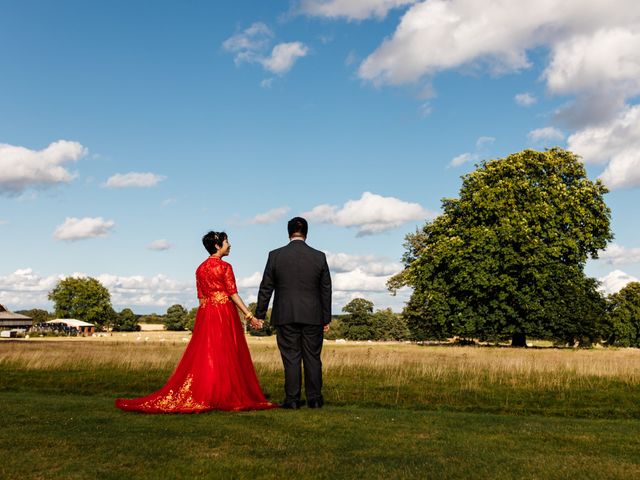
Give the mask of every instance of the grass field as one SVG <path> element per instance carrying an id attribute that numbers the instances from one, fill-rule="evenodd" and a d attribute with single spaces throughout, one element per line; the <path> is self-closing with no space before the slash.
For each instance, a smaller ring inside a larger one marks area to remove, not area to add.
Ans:
<path id="1" fill-rule="evenodd" d="M 161 387 L 185 348 L 184 334 L 151 331 L 145 338 L 134 335 L 60 341 L 0 341 L 0 410 L 4 419 L 0 433 L 0 478 L 315 478 L 640 478 L 640 351 L 631 349 L 607 350 L 516 349 L 479 347 L 427 347 L 411 344 L 360 344 L 327 342 L 323 352 L 326 406 L 323 410 L 279 411 L 150 416 L 120 412 L 112 406 L 115 396 L 139 396 Z M 264 391 L 276 401 L 281 400 L 282 382 L 281 364 L 273 338 L 250 338 L 250 347 Z"/>

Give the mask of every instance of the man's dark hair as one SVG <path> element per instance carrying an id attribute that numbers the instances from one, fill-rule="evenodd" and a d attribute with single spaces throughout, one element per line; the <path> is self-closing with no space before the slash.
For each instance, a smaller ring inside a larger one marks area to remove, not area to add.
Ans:
<path id="1" fill-rule="evenodd" d="M 288 233 L 290 238 L 297 236 L 301 236 L 305 238 L 307 237 L 308 229 L 308 223 L 304 218 L 300 217 L 295 217 L 288 221 Z"/>
<path id="2" fill-rule="evenodd" d="M 202 237 L 202 242 L 208 253 L 212 255 L 212 254 L 216 253 L 217 249 L 222 247 L 224 240 L 229 238 L 225 232 L 218 232 L 210 231 Z"/>

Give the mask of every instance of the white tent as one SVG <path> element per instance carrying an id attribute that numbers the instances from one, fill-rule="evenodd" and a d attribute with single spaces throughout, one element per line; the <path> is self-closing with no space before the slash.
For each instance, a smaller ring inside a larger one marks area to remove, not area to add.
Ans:
<path id="1" fill-rule="evenodd" d="M 74 327 L 78 328 L 85 327 L 94 327 L 94 325 L 90 323 L 75 319 L 55 319 L 53 320 L 48 321 L 45 323 L 58 323 L 65 324 L 70 327 Z"/>

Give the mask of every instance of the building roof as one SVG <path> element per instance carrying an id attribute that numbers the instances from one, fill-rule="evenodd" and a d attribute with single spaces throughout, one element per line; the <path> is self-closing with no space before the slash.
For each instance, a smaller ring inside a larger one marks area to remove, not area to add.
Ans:
<path id="1" fill-rule="evenodd" d="M 48 321 L 45 323 L 62 323 L 68 325 L 66 326 L 75 327 L 92 327 L 96 325 L 90 323 L 75 319 L 55 319 L 53 320 Z"/>
<path id="2" fill-rule="evenodd" d="M 0 320 L 32 320 L 31 317 L 24 315 L 12 312 L 8 310 L 2 305 L 0 303 Z"/>

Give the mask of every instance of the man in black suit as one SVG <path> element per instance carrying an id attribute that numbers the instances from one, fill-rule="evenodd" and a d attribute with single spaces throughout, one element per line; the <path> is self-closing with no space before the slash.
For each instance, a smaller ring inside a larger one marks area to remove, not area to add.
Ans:
<path id="1" fill-rule="evenodd" d="M 306 245 L 308 225 L 304 218 L 296 217 L 288 221 L 289 244 L 270 252 L 259 290 L 255 316 L 259 319 L 265 318 L 272 293 L 275 292 L 271 321 L 277 332 L 277 342 L 283 362 L 285 374 L 285 400 L 280 407 L 296 409 L 305 404 L 301 399 L 302 362 L 304 366 L 304 381 L 307 404 L 311 408 L 321 408 L 324 402 L 322 394 L 322 372 L 321 353 L 323 341 L 323 333 L 328 331 L 331 318 L 331 280 L 325 254 Z"/>

